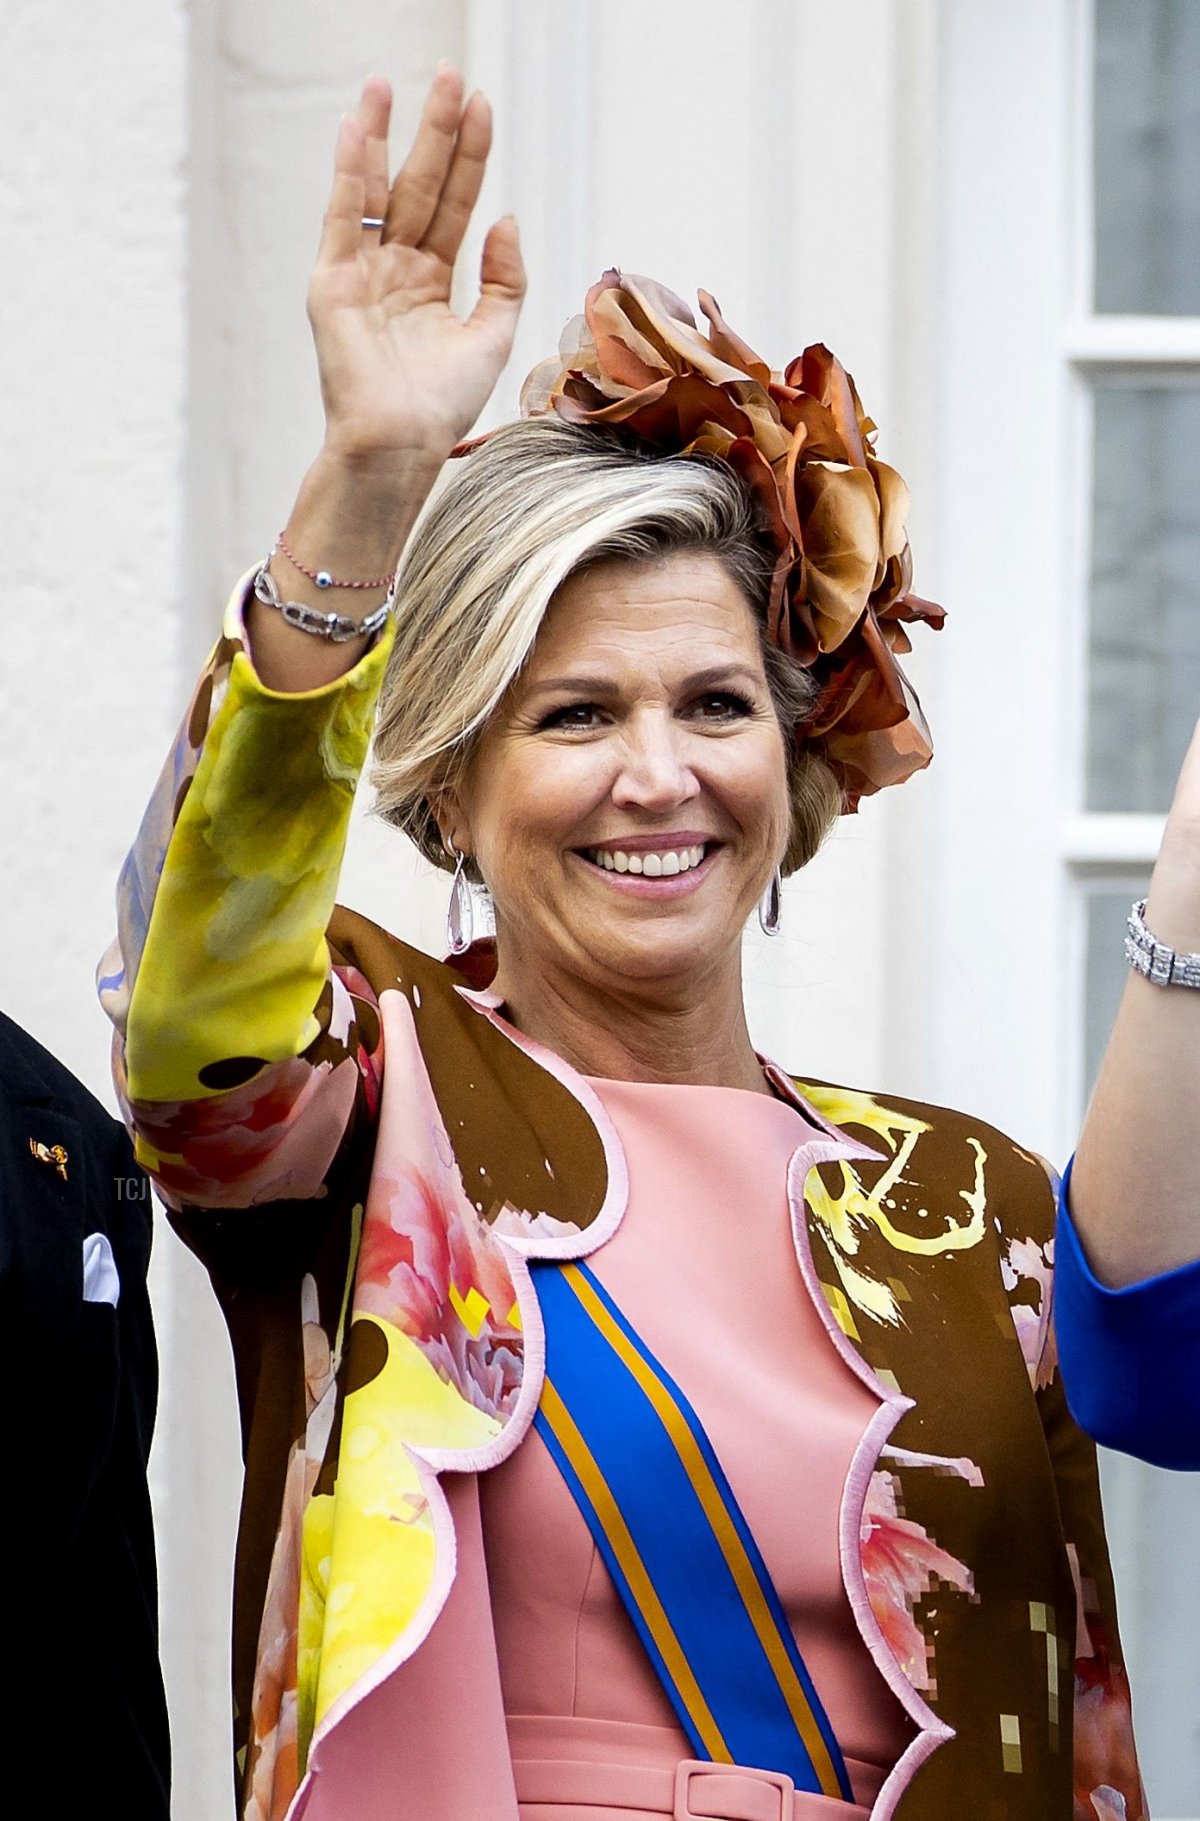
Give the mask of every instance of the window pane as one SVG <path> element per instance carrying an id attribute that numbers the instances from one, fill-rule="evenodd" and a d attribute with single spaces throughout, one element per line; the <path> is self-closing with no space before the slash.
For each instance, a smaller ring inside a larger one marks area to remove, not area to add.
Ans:
<path id="1" fill-rule="evenodd" d="M 1096 0 L 1094 98 L 1095 304 L 1099 311 L 1141 314 L 1200 314 L 1200 29 L 1200 7 L 1195 0 Z"/>
<path id="2" fill-rule="evenodd" d="M 1162 812 L 1168 809 L 1175 777 L 1200 707 L 1200 383 L 1133 385 L 1113 378 L 1095 386 L 1086 775 L 1086 808 L 1099 811 Z"/>

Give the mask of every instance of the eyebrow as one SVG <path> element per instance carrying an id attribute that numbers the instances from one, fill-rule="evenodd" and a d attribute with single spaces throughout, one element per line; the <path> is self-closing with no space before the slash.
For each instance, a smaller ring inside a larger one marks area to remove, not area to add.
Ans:
<path id="1" fill-rule="evenodd" d="M 561 676 L 528 683 L 528 694 L 533 695 L 552 693 L 576 693 L 599 697 L 611 698 L 620 694 L 620 685 L 610 679 L 584 676 Z M 742 680 L 759 686 L 762 682 L 762 676 L 748 665 L 734 663 L 727 665 L 713 666 L 691 674 L 682 680 L 681 689 L 700 690 L 717 687 L 735 680 Z"/>

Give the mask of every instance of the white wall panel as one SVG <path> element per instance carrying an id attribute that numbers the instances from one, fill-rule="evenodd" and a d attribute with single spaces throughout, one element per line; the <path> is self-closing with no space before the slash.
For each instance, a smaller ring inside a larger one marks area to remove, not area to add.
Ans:
<path id="1" fill-rule="evenodd" d="M 1036 0 L 944 9 L 942 117 L 945 232 L 939 281 L 943 331 L 937 368 L 938 445 L 941 467 L 940 582 L 954 619 L 943 635 L 940 672 L 941 763 L 930 781 L 936 820 L 935 893 L 924 935 L 938 961 L 929 1003 L 935 1030 L 934 1090 L 940 1098 L 959 1100 L 1061 1163 L 1070 1140 L 1071 1108 L 1062 1011 L 1066 975 L 1065 910 L 1058 847 L 1067 805 L 1064 717 L 1070 495 L 1061 484 L 1069 449 L 1066 387 L 1058 337 L 1067 301 L 1069 136 L 1063 116 L 1073 90 L 1066 8 Z"/>
<path id="2" fill-rule="evenodd" d="M 165 745 L 170 716 L 157 677 L 173 690 L 184 395 L 184 6 L 165 0 L 125 0 L 121 32 L 103 11 L 72 0 L 49 13 L 31 0 L 9 0 L 0 65 L 0 393 L 4 406 L 0 456 L 5 632 L 0 667 L 0 824 L 6 861 L 1 913 L 0 1003 L 108 1099 L 108 1030 L 90 986 L 96 960 L 111 935 L 115 873 Z"/>
<path id="3" fill-rule="evenodd" d="M 14 0 L 5 9 L 0 81 L 0 236 L 6 252 L 0 294 L 0 389 L 5 403 L 0 475 L 7 590 L 4 657 L 0 661 L 0 820 L 6 863 L 0 918 L 0 1004 L 66 1061 L 109 1105 L 109 1028 L 96 1002 L 91 975 L 112 933 L 115 878 L 167 745 L 182 684 L 179 656 L 186 382 L 187 17 L 182 0 L 123 0 L 116 13 L 75 0 L 54 9 Z M 157 1240 L 152 1276 L 163 1368 L 163 1400 L 153 1472 L 159 1530 L 164 1649 L 175 1707 L 176 1754 L 188 1759 L 192 1637 L 179 1627 L 190 1579 L 188 1454 L 198 1442 L 196 1412 L 178 1393 L 189 1374 L 176 1323 L 178 1248 L 164 1231 Z M 210 1660 L 223 1681 L 224 1629 L 214 1614 Z M 191 1360 L 198 1392 L 209 1361 Z M 221 1390 L 223 1352 L 210 1357 Z"/>

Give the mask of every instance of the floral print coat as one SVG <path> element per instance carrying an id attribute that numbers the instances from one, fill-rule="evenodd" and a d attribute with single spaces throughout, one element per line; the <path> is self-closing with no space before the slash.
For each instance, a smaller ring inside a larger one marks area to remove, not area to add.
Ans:
<path id="1" fill-rule="evenodd" d="M 235 1744 L 243 1821 L 340 1814 L 516 1821 L 479 1548 L 475 1478 L 520 1444 L 539 1400 L 543 1340 L 527 1260 L 586 1256 L 614 1232 L 627 1188 L 618 1138 L 584 1080 L 508 1026 L 486 989 L 487 955 L 473 953 L 470 979 L 334 905 L 354 786 L 366 754 L 387 636 L 336 684 L 299 696 L 276 696 L 258 681 L 245 645 L 238 593 L 120 879 L 118 940 L 101 969 L 101 995 L 116 1027 L 116 1079 L 136 1145 L 184 1239 L 204 1259 L 226 1314 L 236 1355 L 246 1463 L 234 1620 Z M 879 1794 L 872 1821 L 1139 1821 L 1144 1814 L 1092 1450 L 1065 1410 L 1051 1329 L 1053 1190 L 1042 1165 L 995 1131 L 955 1112 L 776 1076 L 815 1128 L 793 1157 L 789 1183 L 799 1267 L 835 1345 L 879 1400 L 846 1484 L 841 1530 L 844 1583 L 866 1645 L 911 1717 L 911 1744 Z M 370 1736 L 387 1763 L 368 1771 Z"/>

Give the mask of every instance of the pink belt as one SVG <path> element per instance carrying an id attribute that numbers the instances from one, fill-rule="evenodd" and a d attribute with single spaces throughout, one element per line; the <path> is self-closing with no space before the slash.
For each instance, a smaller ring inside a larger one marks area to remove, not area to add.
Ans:
<path id="1" fill-rule="evenodd" d="M 517 1797 L 522 1812 L 545 1809 L 545 1814 L 530 1814 L 529 1821 L 558 1821 L 557 1811 L 562 1811 L 563 1821 L 583 1821 L 632 1810 L 631 1816 L 669 1817 L 671 1821 L 869 1821 L 869 1809 L 833 1798 L 797 1791 L 787 1775 L 702 1761 L 683 1761 L 672 1769 L 648 1765 L 583 1763 L 578 1761 L 520 1760 L 513 1763 Z"/>

